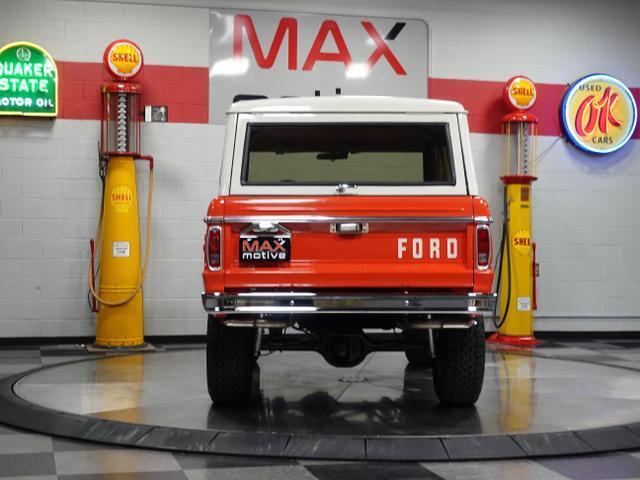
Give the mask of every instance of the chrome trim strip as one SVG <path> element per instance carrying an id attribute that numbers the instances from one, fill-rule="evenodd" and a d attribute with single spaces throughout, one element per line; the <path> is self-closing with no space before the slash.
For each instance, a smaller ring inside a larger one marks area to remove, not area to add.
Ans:
<path id="1" fill-rule="evenodd" d="M 369 222 L 388 223 L 470 223 L 475 221 L 474 217 L 466 216 L 462 217 L 450 216 L 418 217 L 404 217 L 394 216 L 384 217 L 384 216 L 372 217 L 330 216 L 314 215 L 298 215 L 262 216 L 258 215 L 256 216 L 231 216 L 223 218 L 219 217 L 205 217 L 204 221 L 207 223 L 250 223 L 263 222 L 294 223 L 323 223 L 356 222 L 365 223 Z M 482 221 L 488 217 L 478 217 Z"/>
<path id="2" fill-rule="evenodd" d="M 485 216 L 465 217 L 444 216 L 438 217 L 349 217 L 320 216 L 305 215 L 284 215 L 280 216 L 233 216 L 224 218 L 211 216 L 204 217 L 203 221 L 208 224 L 215 223 L 250 223 L 262 221 L 300 223 L 333 222 L 349 221 L 352 222 L 383 222 L 392 223 L 431 223 L 435 222 L 452 223 L 493 223 L 493 218 Z"/>
<path id="3" fill-rule="evenodd" d="M 285 321 L 280 321 L 260 318 L 250 319 L 238 319 L 233 317 L 229 317 L 220 321 L 226 326 L 236 328 L 258 328 L 258 334 L 256 337 L 256 345 L 261 338 L 262 328 L 287 328 L 292 322 L 291 318 Z M 433 329 L 467 329 L 477 325 L 477 320 L 471 318 L 467 320 L 431 320 L 408 323 L 406 325 L 406 329 L 432 330 Z M 430 338 L 434 337 L 430 334 Z"/>
<path id="4" fill-rule="evenodd" d="M 261 234 L 277 237 L 291 237 L 291 231 L 278 223 L 274 222 L 260 222 L 256 223 L 253 223 L 242 229 L 240 233 L 240 238 L 254 237 Z"/>
<path id="5" fill-rule="evenodd" d="M 482 315 L 492 313 L 496 300 L 496 294 L 471 294 L 449 295 L 439 294 L 423 295 L 383 294 L 379 295 L 363 294 L 327 294 L 307 292 L 247 292 L 235 294 L 202 294 L 202 300 L 205 310 L 213 313 L 236 314 L 248 313 L 277 314 L 334 313 L 411 314 Z"/>

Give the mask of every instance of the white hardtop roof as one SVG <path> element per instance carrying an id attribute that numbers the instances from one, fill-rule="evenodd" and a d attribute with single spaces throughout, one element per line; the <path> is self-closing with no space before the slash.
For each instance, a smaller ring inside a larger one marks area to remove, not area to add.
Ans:
<path id="1" fill-rule="evenodd" d="M 232 104 L 227 113 L 307 113 L 311 112 L 326 113 L 456 113 L 466 113 L 464 108 L 459 102 L 416 98 L 381 96 L 354 96 L 338 95 L 340 96 L 298 97 L 280 98 L 240 101 Z"/>

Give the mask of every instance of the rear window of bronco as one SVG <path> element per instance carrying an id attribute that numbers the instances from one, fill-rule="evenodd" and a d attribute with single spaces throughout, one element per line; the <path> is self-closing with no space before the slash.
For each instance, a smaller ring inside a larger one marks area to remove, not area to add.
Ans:
<path id="1" fill-rule="evenodd" d="M 448 125 L 443 123 L 415 124 L 348 124 L 334 123 L 326 124 L 259 124 L 248 124 L 244 154 L 241 181 L 242 185 L 274 185 L 287 184 L 310 185 L 334 185 L 342 183 L 351 183 L 359 185 L 456 185 Z"/>

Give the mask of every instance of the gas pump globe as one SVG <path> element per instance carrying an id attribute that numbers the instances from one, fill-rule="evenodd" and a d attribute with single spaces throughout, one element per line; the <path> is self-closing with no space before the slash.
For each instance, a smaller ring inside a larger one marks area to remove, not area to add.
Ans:
<path id="1" fill-rule="evenodd" d="M 489 338 L 490 342 L 504 343 L 518 345 L 535 345 L 537 342 L 534 336 L 533 312 L 536 308 L 535 261 L 535 245 L 532 241 L 531 228 L 531 185 L 536 179 L 536 163 L 537 118 L 527 111 L 534 105 L 536 98 L 536 88 L 531 80 L 523 76 L 515 76 L 505 84 L 504 95 L 505 104 L 513 111 L 502 118 L 502 174 L 501 179 L 504 185 L 504 217 L 498 286 L 500 294 L 498 331 Z"/>
<path id="2" fill-rule="evenodd" d="M 148 266 L 150 245 L 151 205 L 153 186 L 153 158 L 140 154 L 140 98 L 142 91 L 141 85 L 131 82 L 132 78 L 140 72 L 143 64 L 142 53 L 137 45 L 127 40 L 117 40 L 107 47 L 104 57 L 104 65 L 115 81 L 102 86 L 102 113 L 99 170 L 103 186 L 103 201 L 95 239 L 91 243 L 92 258 L 89 284 L 93 300 L 92 308 L 97 313 L 95 349 L 124 348 L 147 348 L 144 338 L 143 303 L 142 287 Z M 138 219 L 138 204 L 136 180 L 135 160 L 148 160 L 150 168 L 145 260 L 141 266 L 140 230 Z M 100 259 L 97 269 L 94 258 L 98 249 Z"/>

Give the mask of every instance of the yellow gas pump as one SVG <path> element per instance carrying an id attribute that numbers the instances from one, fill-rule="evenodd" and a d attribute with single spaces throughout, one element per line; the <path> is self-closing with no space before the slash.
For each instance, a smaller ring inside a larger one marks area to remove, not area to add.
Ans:
<path id="1" fill-rule="evenodd" d="M 153 187 L 153 157 L 140 155 L 140 113 L 139 98 L 142 92 L 141 86 L 130 81 L 141 71 L 143 64 L 142 52 L 136 44 L 127 40 L 116 40 L 107 47 L 104 56 L 105 69 L 114 77 L 114 82 L 102 86 L 102 100 L 103 116 L 101 126 L 100 157 L 100 174 L 103 184 L 103 200 L 95 240 L 91 241 L 92 256 L 89 286 L 97 316 L 96 337 L 93 349 L 125 348 L 144 349 L 149 347 L 144 340 L 143 298 L 142 287 L 147 270 L 149 258 L 152 195 Z M 149 188 L 145 259 L 141 267 L 140 239 L 135 164 L 136 159 L 149 160 Z M 94 259 L 98 248 L 100 260 L 97 275 L 94 268 Z M 95 276 L 99 276 L 99 288 L 96 287 Z"/>
<path id="2" fill-rule="evenodd" d="M 505 103 L 514 111 L 502 117 L 503 163 L 501 179 L 504 185 L 504 220 L 498 280 L 498 286 L 500 293 L 500 319 L 496 326 L 499 330 L 488 338 L 490 342 L 527 346 L 535 345 L 533 311 L 537 308 L 535 286 L 535 245 L 532 241 L 531 212 L 532 199 L 531 185 L 537 179 L 535 170 L 537 125 L 537 117 L 526 111 L 532 107 L 536 99 L 536 88 L 531 80 L 523 76 L 517 76 L 510 79 L 506 84 L 504 92 Z"/>

